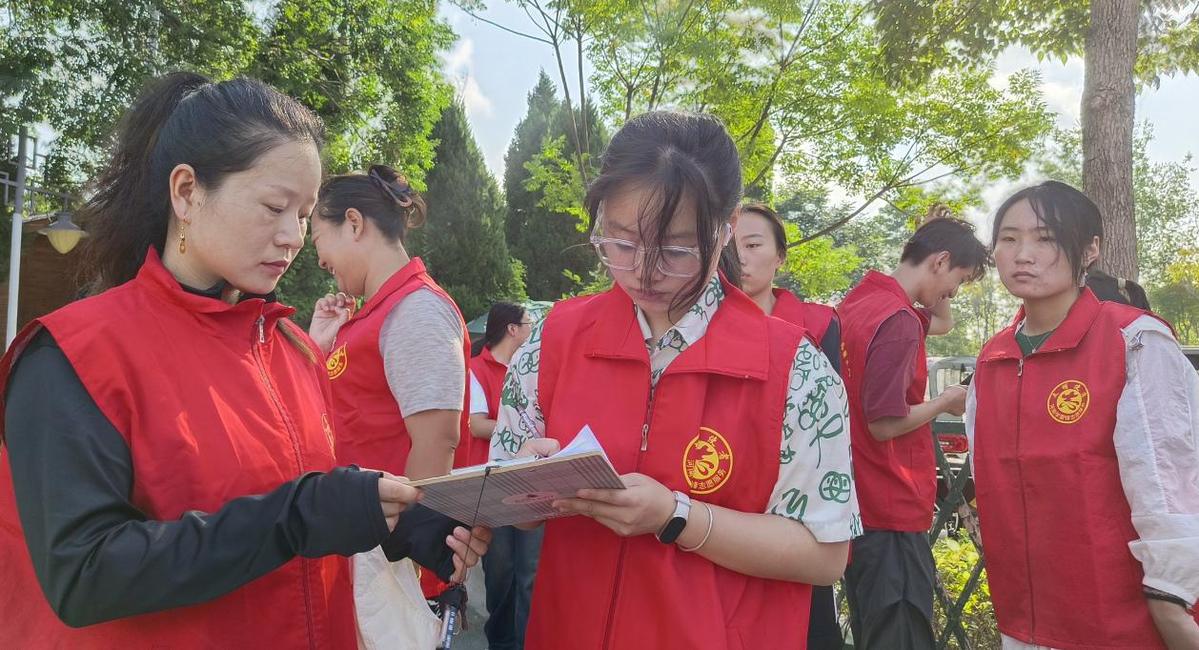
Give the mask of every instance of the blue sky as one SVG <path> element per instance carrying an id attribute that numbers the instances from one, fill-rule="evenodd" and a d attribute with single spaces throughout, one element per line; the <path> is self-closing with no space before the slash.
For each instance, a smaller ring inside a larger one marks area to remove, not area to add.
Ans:
<path id="1" fill-rule="evenodd" d="M 524 114 L 527 94 L 536 81 L 540 69 L 545 69 L 558 86 L 556 64 L 549 46 L 510 33 L 476 20 L 448 3 L 441 3 L 441 12 L 458 36 L 458 42 L 444 57 L 444 70 L 462 97 L 477 140 L 485 155 L 489 168 L 499 179 L 503 173 L 503 158 L 515 127 Z M 1194 106 L 1199 100 L 1199 76 L 1163 78 L 1160 88 L 1143 91 L 1137 101 L 1137 120 L 1149 120 L 1154 128 L 1155 138 L 1150 148 L 1150 156 L 1156 161 L 1179 161 L 1188 153 L 1199 153 L 1199 121 L 1194 116 Z M 1068 127 L 1078 127 L 1083 78 L 1082 59 L 1038 62 L 1029 52 L 1013 49 L 1002 54 L 997 63 L 997 74 L 1004 75 L 1025 68 L 1036 68 L 1041 72 L 1045 102 L 1058 116 L 1058 124 Z M 534 31 L 531 23 L 522 10 L 509 3 L 491 1 L 489 8 L 481 14 L 490 20 L 523 31 Z M 1012 188 L 1013 184 L 1002 183 L 993 187 L 984 195 L 990 207 L 994 207 Z M 567 56 L 568 76 L 576 60 Z M 1192 184 L 1199 189 L 1199 174 L 1192 174 Z"/>

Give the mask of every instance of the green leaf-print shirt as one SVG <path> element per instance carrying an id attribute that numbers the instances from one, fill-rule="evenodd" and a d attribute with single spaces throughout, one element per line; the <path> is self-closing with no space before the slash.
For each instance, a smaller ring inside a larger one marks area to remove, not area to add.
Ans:
<path id="1" fill-rule="evenodd" d="M 820 542 L 843 542 L 861 534 L 861 524 L 851 466 L 849 422 L 845 387 L 824 354 L 806 338 L 798 347 L 792 368 L 780 440 L 779 476 L 765 512 L 790 518 L 804 524 Z M 529 438 L 544 436 L 545 424 L 537 399 L 537 390 L 543 320 L 536 324 L 530 337 L 514 355 L 503 387 L 496 429 L 491 440 L 492 458 L 511 458 Z M 649 352 L 652 387 L 672 361 L 704 335 L 711 320 L 725 297 L 719 279 L 714 276 L 699 300 L 671 329 L 655 342 L 643 313 L 638 308 L 637 317 Z"/>

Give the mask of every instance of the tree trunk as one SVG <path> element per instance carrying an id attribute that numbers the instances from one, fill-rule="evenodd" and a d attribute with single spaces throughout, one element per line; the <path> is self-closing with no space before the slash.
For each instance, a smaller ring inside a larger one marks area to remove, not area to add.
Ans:
<path id="1" fill-rule="evenodd" d="M 1099 266 L 1112 275 L 1133 279 L 1138 277 L 1137 251 L 1132 178 L 1132 157 L 1135 92 L 1134 80 L 1139 2 L 1132 0 L 1092 0 L 1090 25 L 1085 43 L 1085 75 L 1081 111 L 1084 192 L 1098 205 L 1102 215 L 1105 233 Z"/>

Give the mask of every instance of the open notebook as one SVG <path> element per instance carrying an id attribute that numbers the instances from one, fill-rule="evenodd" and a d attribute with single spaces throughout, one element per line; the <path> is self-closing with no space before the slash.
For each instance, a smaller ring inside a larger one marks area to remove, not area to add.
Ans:
<path id="1" fill-rule="evenodd" d="M 530 457 L 491 462 L 480 465 L 455 469 L 448 475 L 411 482 L 424 492 L 420 501 L 423 505 L 464 523 L 495 527 L 554 518 L 562 515 L 549 505 L 556 499 L 573 497 L 581 489 L 624 489 L 623 484 L 591 430 L 585 426 L 568 445 L 555 454 L 546 458 Z"/>

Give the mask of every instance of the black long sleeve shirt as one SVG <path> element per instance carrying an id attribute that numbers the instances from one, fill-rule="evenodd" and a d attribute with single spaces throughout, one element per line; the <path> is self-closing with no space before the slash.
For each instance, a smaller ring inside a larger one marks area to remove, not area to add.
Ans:
<path id="1" fill-rule="evenodd" d="M 173 521 L 152 521 L 130 501 L 134 475 L 130 452 L 123 437 L 104 416 L 49 333 L 43 329 L 27 346 L 10 375 L 5 414 L 6 439 L 19 515 L 38 580 L 50 604 L 65 623 L 77 626 L 199 603 L 224 595 L 299 556 L 350 555 L 376 547 L 390 536 L 378 498 L 378 473 L 340 467 L 327 473 L 307 473 L 267 493 L 233 499 L 214 513 L 190 512 Z"/>

